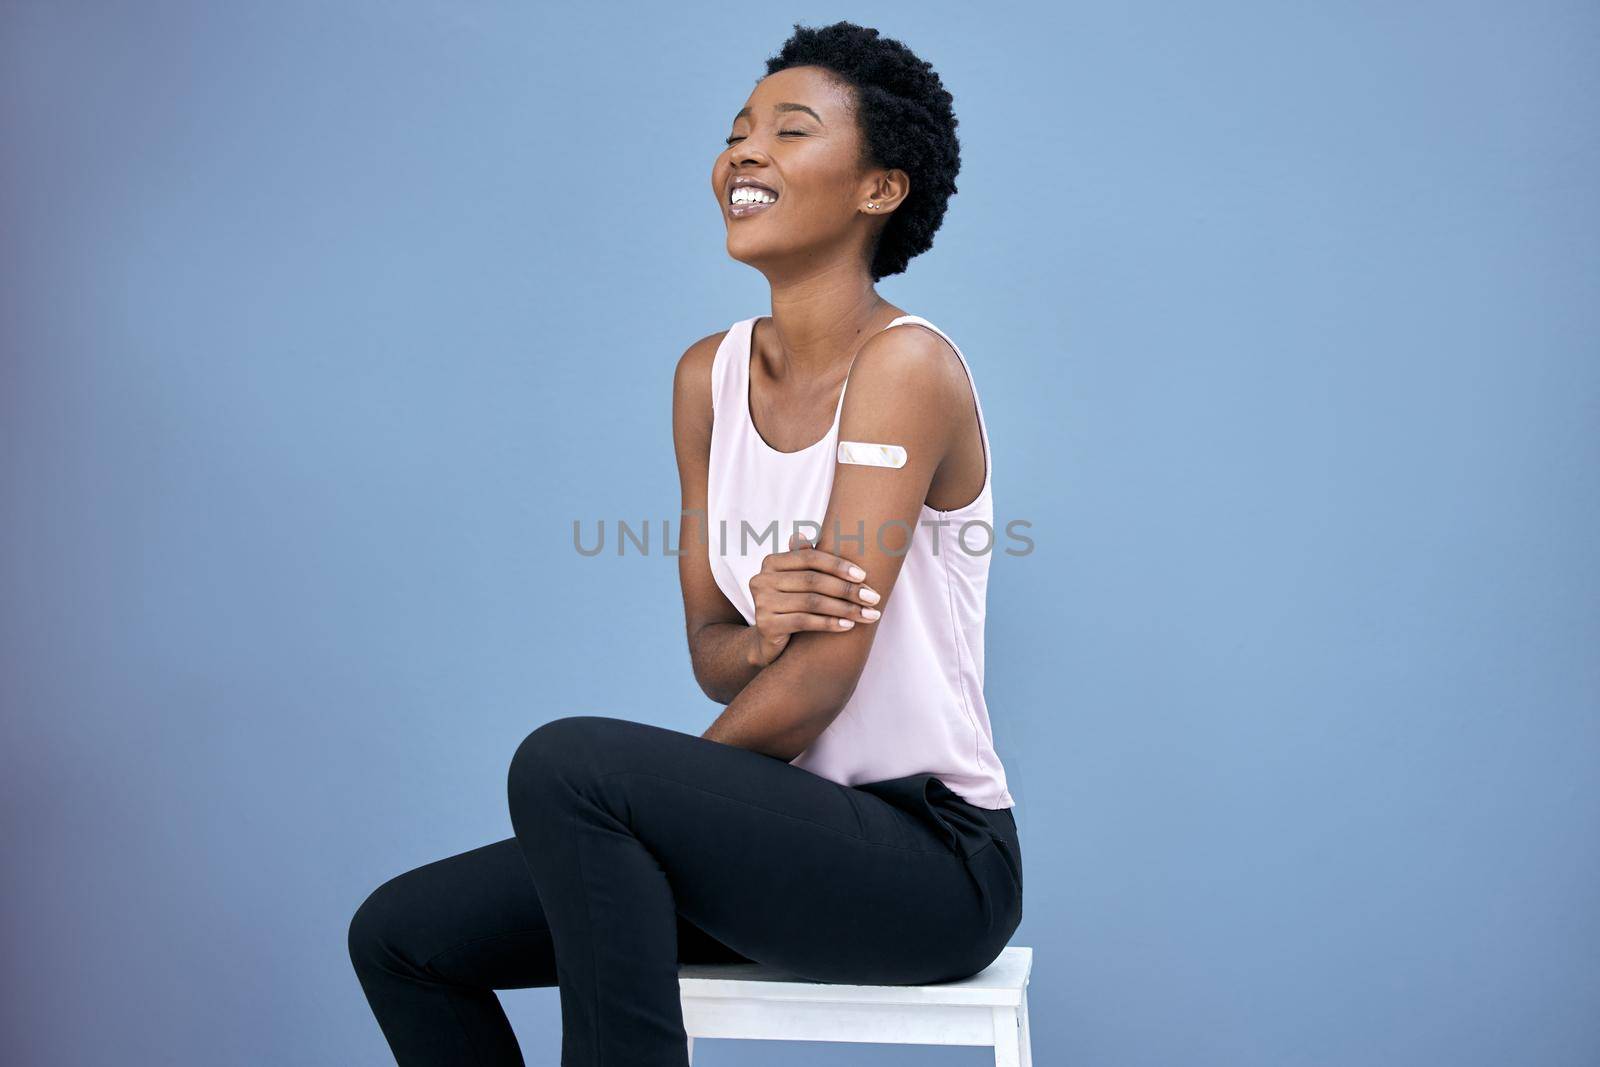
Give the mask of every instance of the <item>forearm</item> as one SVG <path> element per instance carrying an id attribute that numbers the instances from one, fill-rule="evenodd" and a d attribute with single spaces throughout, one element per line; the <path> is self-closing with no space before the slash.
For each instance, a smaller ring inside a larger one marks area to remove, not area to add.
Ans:
<path id="1" fill-rule="evenodd" d="M 753 659 L 757 636 L 756 628 L 741 622 L 715 622 L 703 626 L 690 637 L 690 654 L 694 674 L 703 691 L 716 703 L 725 705 L 731 703 L 762 669 Z"/>
<path id="2" fill-rule="evenodd" d="M 789 761 L 806 749 L 839 714 L 855 689 L 854 677 L 846 684 L 839 672 L 817 669 L 815 642 L 836 636 L 820 632 L 797 633 L 784 652 L 747 683 L 701 736 Z"/>

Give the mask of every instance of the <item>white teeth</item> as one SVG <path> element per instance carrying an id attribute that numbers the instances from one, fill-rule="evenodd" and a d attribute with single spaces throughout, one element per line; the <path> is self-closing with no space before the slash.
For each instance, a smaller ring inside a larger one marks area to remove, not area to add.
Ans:
<path id="1" fill-rule="evenodd" d="M 774 203 L 777 197 L 763 190 L 749 186 L 740 186 L 733 189 L 730 198 L 730 204 L 763 203 Z"/>

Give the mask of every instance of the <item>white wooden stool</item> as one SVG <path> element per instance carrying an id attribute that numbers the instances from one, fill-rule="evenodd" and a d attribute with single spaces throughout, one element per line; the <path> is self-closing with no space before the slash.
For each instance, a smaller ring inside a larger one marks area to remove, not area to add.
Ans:
<path id="1" fill-rule="evenodd" d="M 776 1040 L 993 1046 L 997 1067 L 1032 1067 L 1026 996 L 1032 960 L 1031 947 L 1010 946 L 983 972 L 959 981 L 934 985 L 894 986 L 828 984 L 808 981 L 758 964 L 683 964 L 679 969 L 683 1014 L 691 1063 L 695 1038 L 769 1039 Z"/>

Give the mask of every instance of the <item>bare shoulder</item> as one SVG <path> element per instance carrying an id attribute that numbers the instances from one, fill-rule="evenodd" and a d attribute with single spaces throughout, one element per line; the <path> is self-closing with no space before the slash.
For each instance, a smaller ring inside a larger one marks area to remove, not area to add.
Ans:
<path id="1" fill-rule="evenodd" d="M 690 344 L 678 360 L 674 376 L 673 409 L 674 435 L 680 449 L 703 455 L 709 447 L 714 416 L 712 369 L 715 357 L 729 330 L 725 329 L 704 337 Z"/>
<path id="2" fill-rule="evenodd" d="M 907 406 L 937 420 L 946 419 L 963 410 L 967 393 L 966 377 L 959 356 L 940 334 L 917 323 L 907 322 L 879 331 L 864 344 L 851 369 L 846 399 L 860 391 L 862 398 L 873 397 L 881 402 Z"/>
<path id="3" fill-rule="evenodd" d="M 725 328 L 691 343 L 679 358 L 675 373 L 675 389 L 680 396 L 704 394 L 708 399 L 711 391 L 711 370 L 716 354 L 728 332 Z"/>

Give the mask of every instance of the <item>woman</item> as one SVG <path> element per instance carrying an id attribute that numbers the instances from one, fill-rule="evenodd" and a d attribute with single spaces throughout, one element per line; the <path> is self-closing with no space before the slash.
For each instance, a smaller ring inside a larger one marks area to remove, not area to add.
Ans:
<path id="1" fill-rule="evenodd" d="M 758 961 L 816 981 L 907 985 L 959 979 L 985 968 L 1007 943 L 1021 918 L 1020 844 L 982 693 L 984 597 L 993 535 L 987 433 L 964 357 L 936 328 L 879 298 L 873 284 L 930 246 L 954 188 L 959 156 L 951 98 L 929 66 L 877 31 L 845 23 L 795 31 L 739 112 L 711 175 L 733 257 L 760 270 L 772 285 L 772 315 L 743 320 L 688 347 L 675 373 L 674 424 L 685 517 L 679 560 L 693 673 L 725 710 L 700 737 L 624 719 L 571 715 L 538 727 L 510 762 L 508 798 L 515 837 L 402 873 L 374 890 L 350 923 L 350 953 L 369 1002 L 400 1065 L 523 1063 L 494 989 L 559 985 L 565 1065 L 686 1065 L 677 973 L 680 962 Z"/>

